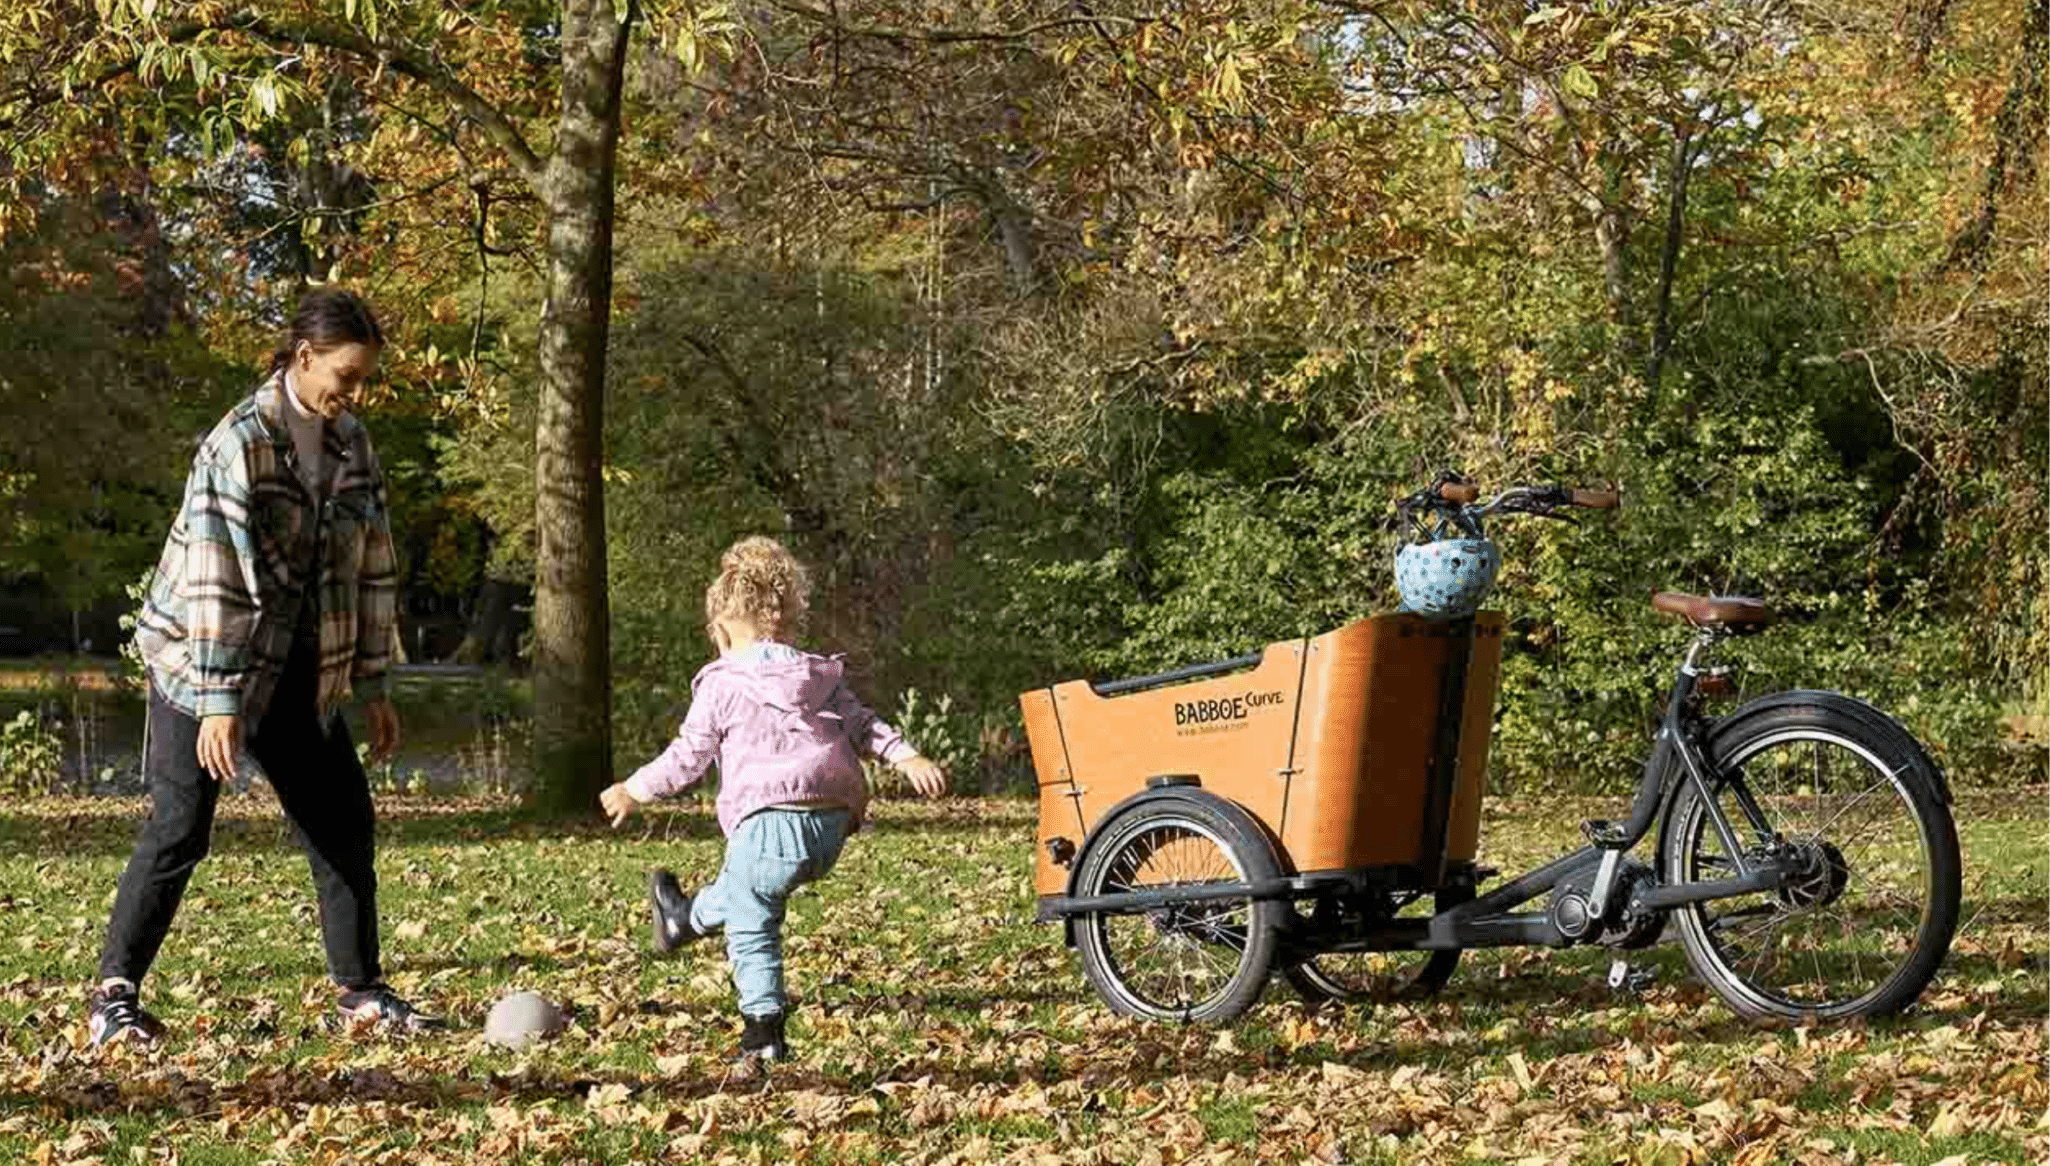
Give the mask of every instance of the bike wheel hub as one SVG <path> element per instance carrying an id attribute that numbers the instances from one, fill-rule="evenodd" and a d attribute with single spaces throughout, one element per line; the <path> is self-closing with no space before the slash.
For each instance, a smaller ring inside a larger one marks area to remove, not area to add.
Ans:
<path id="1" fill-rule="evenodd" d="M 1838 900 L 1848 884 L 1849 874 L 1847 863 L 1840 849 L 1828 840 L 1812 839 L 1792 845 L 1789 877 L 1779 890 L 1779 896 L 1786 905 L 1795 909 L 1807 909 L 1825 906 Z"/>

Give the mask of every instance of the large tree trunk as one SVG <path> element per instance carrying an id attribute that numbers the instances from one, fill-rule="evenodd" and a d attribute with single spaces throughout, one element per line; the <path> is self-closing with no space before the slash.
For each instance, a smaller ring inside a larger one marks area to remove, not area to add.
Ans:
<path id="1" fill-rule="evenodd" d="M 537 427 L 534 697 L 534 807 L 545 813 L 593 812 L 598 791 L 611 780 L 609 610 L 601 472 L 604 371 L 611 291 L 615 177 L 622 83 L 631 22 L 615 19 L 613 0 L 562 0 L 562 115 L 542 194 L 549 210 L 547 298 L 538 340 L 542 379 Z"/>

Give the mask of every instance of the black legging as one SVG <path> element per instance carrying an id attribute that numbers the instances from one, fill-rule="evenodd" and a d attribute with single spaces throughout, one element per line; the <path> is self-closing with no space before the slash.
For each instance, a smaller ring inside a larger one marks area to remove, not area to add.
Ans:
<path id="1" fill-rule="evenodd" d="M 340 985 L 355 989 L 380 979 L 374 860 L 374 812 L 367 778 L 342 717 L 333 717 L 329 731 L 322 734 L 314 709 L 318 680 L 318 649 L 304 642 L 293 650 L 266 711 L 249 740 L 249 750 L 264 769 L 314 875 L 329 974 Z M 174 707 L 150 685 L 145 767 L 152 808 L 119 884 L 100 962 L 101 979 L 123 978 L 140 985 L 167 934 L 193 870 L 208 853 L 219 785 L 197 760 L 198 720 Z"/>

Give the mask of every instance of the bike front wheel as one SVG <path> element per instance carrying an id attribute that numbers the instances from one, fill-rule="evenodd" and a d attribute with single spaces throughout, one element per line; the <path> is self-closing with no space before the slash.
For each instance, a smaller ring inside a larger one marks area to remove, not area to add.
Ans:
<path id="1" fill-rule="evenodd" d="M 1131 913 L 1090 913 L 1077 918 L 1076 944 L 1086 976 L 1107 1004 L 1119 1014 L 1159 1021 L 1222 1023 L 1241 1015 L 1258 1000 L 1267 980 L 1285 907 L 1279 900 L 1221 895 L 1214 899 L 1186 900 Z M 1105 827 L 1106 836 L 1091 844 L 1078 873 L 1078 894 L 1091 896 L 1267 881 L 1279 876 L 1279 868 L 1266 841 L 1246 829 L 1244 823 L 1202 800 L 1166 799 L 1136 808 Z"/>
<path id="2" fill-rule="evenodd" d="M 1793 873 L 1775 890 L 1683 906 L 1673 914 L 1687 956 L 1697 975 L 1740 1014 L 1772 1021 L 1832 1021 L 1897 1011 L 1914 1001 L 1937 973 L 1958 924 L 1961 894 L 1961 862 L 1955 825 L 1919 748 L 1902 732 L 1820 704 L 1776 708 L 1733 717 L 1709 744 L 1717 780 L 1714 795 L 1747 862 L 1776 849 Z M 1695 784 L 1684 781 L 1670 803 L 1661 854 L 1662 880 L 1670 884 L 1717 880 L 1737 873 L 1729 849 Z"/>

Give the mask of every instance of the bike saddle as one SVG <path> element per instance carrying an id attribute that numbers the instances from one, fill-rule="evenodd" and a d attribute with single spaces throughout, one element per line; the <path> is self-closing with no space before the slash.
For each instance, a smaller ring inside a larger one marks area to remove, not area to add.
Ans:
<path id="1" fill-rule="evenodd" d="M 1683 617 L 1696 626 L 1713 628 L 1735 634 L 1750 634 L 1761 630 L 1772 621 L 1771 609 L 1760 599 L 1735 596 L 1702 596 L 1673 592 L 1659 592 L 1652 598 L 1652 605 L 1658 611 Z"/>

